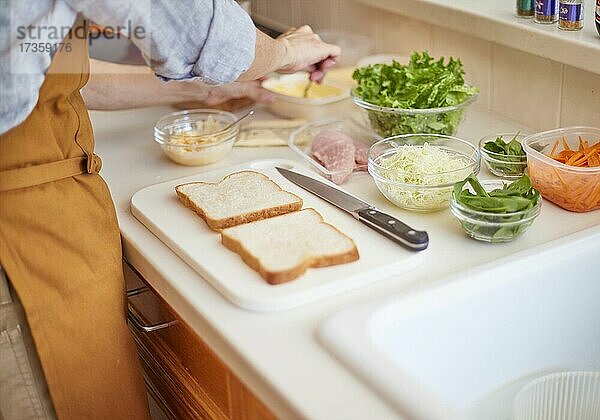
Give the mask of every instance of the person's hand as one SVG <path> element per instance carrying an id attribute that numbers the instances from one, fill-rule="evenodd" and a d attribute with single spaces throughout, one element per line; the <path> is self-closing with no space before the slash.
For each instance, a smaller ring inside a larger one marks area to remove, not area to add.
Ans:
<path id="1" fill-rule="evenodd" d="M 248 98 L 263 104 L 269 104 L 276 98 L 272 93 L 261 87 L 261 80 L 255 81 L 237 82 L 216 86 L 209 87 L 208 93 L 198 93 L 201 95 L 193 97 L 193 100 L 199 100 L 207 106 L 215 106 L 233 99 Z M 193 92 L 194 87 L 188 85 L 186 89 L 189 99 L 189 93 Z M 203 85 L 203 90 L 206 89 L 206 85 Z"/>
<path id="2" fill-rule="evenodd" d="M 261 87 L 261 83 L 260 79 L 255 81 L 237 82 L 216 86 L 210 90 L 208 97 L 203 102 L 209 106 L 217 105 L 232 99 L 247 98 L 251 99 L 259 103 L 266 104 L 272 103 L 275 97 L 272 93 Z"/>
<path id="3" fill-rule="evenodd" d="M 284 73 L 293 73 L 299 71 L 306 71 L 310 73 L 310 80 L 318 82 L 322 80 L 328 69 L 334 66 L 341 52 L 340 48 L 335 45 L 325 43 L 321 39 L 310 27 L 305 25 L 297 29 L 293 28 L 276 39 L 283 44 L 286 52 L 287 64 L 280 68 L 277 72 Z"/>

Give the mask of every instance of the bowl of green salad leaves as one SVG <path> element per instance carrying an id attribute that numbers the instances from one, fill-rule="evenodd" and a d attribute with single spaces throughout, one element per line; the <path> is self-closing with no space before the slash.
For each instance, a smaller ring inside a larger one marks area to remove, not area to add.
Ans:
<path id="1" fill-rule="evenodd" d="M 394 61 L 390 64 L 374 64 L 356 69 L 352 75 L 357 84 L 351 93 L 354 103 L 365 110 L 372 129 L 384 138 L 402 134 L 425 133 L 455 136 L 464 117 L 466 110 L 478 97 L 478 89 L 465 82 L 463 65 L 460 59 L 449 58 L 446 62 L 445 58 L 434 59 L 426 51 L 421 53 L 413 53 L 408 63 L 404 64 Z"/>
<path id="2" fill-rule="evenodd" d="M 524 174 L 527 167 L 527 157 L 522 144 L 523 139 L 528 135 L 517 133 L 502 134 L 486 136 L 481 139 L 479 145 L 483 162 L 490 172 L 496 176 L 506 179 L 515 179 L 520 177 Z"/>
<path id="3" fill-rule="evenodd" d="M 509 184 L 500 180 L 486 181 L 479 181 L 476 176 L 471 175 L 462 181 L 455 184 L 450 207 L 452 214 L 456 217 L 467 234 L 474 239 L 481 241 L 495 243 L 509 242 L 520 236 L 529 228 L 540 213 L 542 201 L 540 194 L 532 185 L 530 178 L 526 174 Z"/>

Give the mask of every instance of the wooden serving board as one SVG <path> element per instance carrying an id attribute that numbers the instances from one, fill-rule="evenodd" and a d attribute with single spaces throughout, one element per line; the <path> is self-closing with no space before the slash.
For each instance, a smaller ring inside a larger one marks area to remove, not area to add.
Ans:
<path id="1" fill-rule="evenodd" d="M 258 160 L 241 165 L 220 169 L 159 184 L 142 189 L 131 198 L 132 214 L 202 277 L 234 304 L 247 309 L 259 311 L 275 311 L 288 309 L 346 292 L 415 268 L 423 254 L 408 251 L 365 226 L 346 213 L 295 185 L 280 175 L 274 167 L 281 166 L 315 177 L 314 173 L 295 162 L 284 160 Z M 265 174 L 283 188 L 303 198 L 305 208 L 314 208 L 323 215 L 325 221 L 335 226 L 354 240 L 360 254 L 360 259 L 352 263 L 329 267 L 310 269 L 302 276 L 288 283 L 270 286 L 260 275 L 245 264 L 238 255 L 221 245 L 221 235 L 209 229 L 202 219 L 179 202 L 174 189 L 176 185 L 196 181 L 217 182 L 227 175 L 242 170 L 254 170 Z"/>

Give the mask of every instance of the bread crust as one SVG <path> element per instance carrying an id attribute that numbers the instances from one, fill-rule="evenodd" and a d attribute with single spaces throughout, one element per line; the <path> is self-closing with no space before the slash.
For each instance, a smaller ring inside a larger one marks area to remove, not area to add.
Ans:
<path id="1" fill-rule="evenodd" d="M 227 235 L 226 232 L 221 232 L 222 240 L 223 245 L 240 256 L 245 263 L 260 274 L 269 284 L 276 285 L 292 281 L 306 272 L 308 268 L 315 268 L 343 264 L 355 261 L 360 258 L 358 250 L 354 241 L 336 227 L 324 221 L 322 215 L 312 208 L 306 210 L 311 210 L 319 216 L 321 224 L 327 225 L 352 242 L 352 249 L 340 254 L 323 256 L 313 256 L 306 258 L 296 266 L 287 270 L 279 271 L 270 271 L 260 263 L 259 259 L 253 255 L 245 248 L 241 242 Z"/>
<path id="2" fill-rule="evenodd" d="M 212 230 L 219 232 L 224 229 L 242 224 L 253 222 L 300 210 L 303 206 L 303 202 L 302 198 L 292 193 L 282 189 L 280 186 L 265 175 L 259 172 L 246 170 L 233 173 L 226 176 L 220 181 L 215 183 L 201 182 L 195 182 L 177 185 L 175 189 L 180 201 L 187 207 L 191 209 L 203 219 Z M 282 191 L 296 197 L 298 201 L 292 203 L 259 210 L 252 212 L 233 216 L 221 219 L 213 219 L 207 216 L 203 209 L 195 205 L 186 194 L 180 191 L 180 188 L 187 185 L 215 185 L 232 176 L 244 173 L 251 173 L 259 175 Z"/>

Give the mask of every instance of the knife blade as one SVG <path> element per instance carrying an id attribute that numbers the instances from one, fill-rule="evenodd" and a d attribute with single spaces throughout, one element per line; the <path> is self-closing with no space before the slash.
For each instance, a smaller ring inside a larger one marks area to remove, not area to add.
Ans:
<path id="1" fill-rule="evenodd" d="M 420 251 L 428 248 L 429 240 L 427 232 L 414 229 L 392 216 L 381 211 L 356 197 L 337 188 L 333 187 L 315 179 L 293 171 L 284 168 L 276 167 L 279 173 L 294 184 L 308 191 L 324 200 L 349 213 L 362 223 L 393 241 L 411 250 Z"/>

